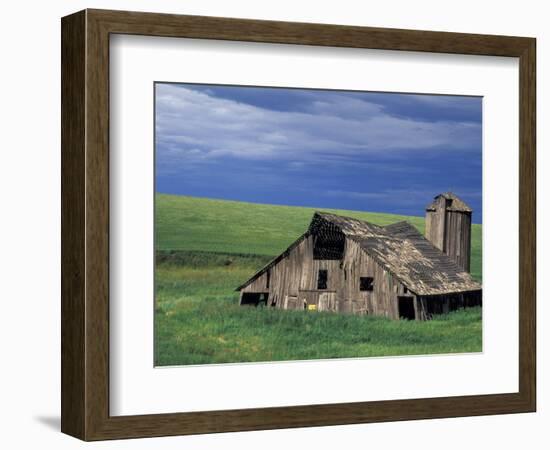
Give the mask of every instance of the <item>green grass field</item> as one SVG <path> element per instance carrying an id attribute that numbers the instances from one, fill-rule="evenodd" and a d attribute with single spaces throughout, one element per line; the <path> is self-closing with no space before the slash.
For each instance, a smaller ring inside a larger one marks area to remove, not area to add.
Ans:
<path id="1" fill-rule="evenodd" d="M 383 318 L 326 313 L 243 307 L 238 306 L 238 293 L 233 290 L 274 256 L 281 252 L 306 229 L 315 209 L 257 204 L 158 194 L 156 198 L 156 244 L 157 248 L 155 318 L 155 365 L 177 365 L 240 362 L 425 354 L 481 351 L 481 308 L 476 308 L 449 314 L 428 322 L 394 321 Z M 358 218 L 382 225 L 406 219 L 423 232 L 424 219 L 420 217 L 323 209 L 327 211 Z M 481 225 L 474 225 L 472 241 L 472 275 L 481 281 Z"/>

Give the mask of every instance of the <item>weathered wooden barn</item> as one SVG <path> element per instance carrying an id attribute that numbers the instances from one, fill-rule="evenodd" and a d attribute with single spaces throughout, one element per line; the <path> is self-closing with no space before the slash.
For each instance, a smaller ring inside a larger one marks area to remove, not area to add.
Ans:
<path id="1" fill-rule="evenodd" d="M 427 320 L 434 314 L 447 312 L 462 307 L 481 304 L 481 286 L 455 260 L 454 256 L 447 255 L 422 235 L 409 222 L 401 222 L 382 227 L 356 219 L 316 211 L 307 231 L 279 255 L 238 288 L 241 305 L 263 305 L 285 309 L 303 309 L 377 315 L 393 318 Z"/>

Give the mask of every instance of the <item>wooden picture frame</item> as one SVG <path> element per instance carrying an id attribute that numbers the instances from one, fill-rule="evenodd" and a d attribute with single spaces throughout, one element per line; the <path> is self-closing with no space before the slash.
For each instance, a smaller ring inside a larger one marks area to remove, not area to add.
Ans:
<path id="1" fill-rule="evenodd" d="M 529 38 L 330 25 L 98 10 L 87 10 L 62 18 L 62 409 L 61 426 L 64 433 L 86 440 L 129 438 L 299 427 L 525 412 L 535 411 L 536 405 L 536 282 L 535 123 L 535 39 Z M 520 166 L 519 225 L 519 391 L 515 393 L 348 403 L 130 416 L 109 416 L 109 35 L 118 33 L 140 35 L 392 50 L 514 57 L 519 58 L 520 100 L 519 105 L 520 125 L 519 156 Z"/>

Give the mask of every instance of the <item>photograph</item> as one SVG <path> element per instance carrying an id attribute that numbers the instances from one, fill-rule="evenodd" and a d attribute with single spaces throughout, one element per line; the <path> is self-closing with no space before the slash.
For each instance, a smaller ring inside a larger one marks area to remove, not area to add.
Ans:
<path id="1" fill-rule="evenodd" d="M 471 353 L 482 353 L 482 96 L 470 96 L 280 87 L 198 84 L 171 82 L 154 82 L 155 172 L 155 231 L 154 366 L 169 366 Z"/>
<path id="2" fill-rule="evenodd" d="M 60 1 L 31 3 L 26 1 L 5 3 L 2 28 L 6 69 L 1 71 L 4 113 L 2 175 L 4 208 L 2 257 L 3 340 L 2 449 L 83 449 L 91 441 L 103 450 L 170 449 L 277 450 L 298 448 L 364 450 L 365 446 L 407 450 L 546 449 L 550 416 L 550 389 L 540 389 L 550 365 L 550 316 L 544 310 L 550 289 L 543 276 L 550 271 L 550 213 L 543 207 L 550 192 L 550 151 L 550 131 L 539 123 L 550 115 L 550 69 L 550 29 L 543 3 L 529 0 L 508 9 L 494 0 L 447 9 L 434 0 L 383 2 L 251 2 L 247 0 L 184 2 Z"/>

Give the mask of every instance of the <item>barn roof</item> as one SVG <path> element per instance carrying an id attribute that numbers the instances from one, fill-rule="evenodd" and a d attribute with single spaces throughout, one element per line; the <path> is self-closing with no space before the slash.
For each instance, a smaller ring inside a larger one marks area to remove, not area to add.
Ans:
<path id="1" fill-rule="evenodd" d="M 472 209 L 462 200 L 452 192 L 448 192 L 437 195 L 435 198 L 434 196 L 434 201 L 427 206 L 426 209 L 428 211 L 435 211 L 437 207 L 437 200 L 442 197 L 448 200 L 446 207 L 446 211 L 451 211 L 472 212 Z"/>
<path id="2" fill-rule="evenodd" d="M 358 219 L 320 212 L 316 212 L 313 217 L 308 230 L 301 236 L 284 252 L 273 260 L 237 289 L 242 289 L 260 276 L 286 256 L 298 243 L 311 234 L 342 233 L 348 238 L 358 243 L 363 250 L 385 269 L 393 275 L 411 291 L 418 295 L 438 295 L 481 290 L 481 285 L 473 280 L 469 273 L 463 271 L 452 258 L 443 253 L 422 236 L 415 227 L 405 221 L 386 226 L 380 226 Z"/>
<path id="3" fill-rule="evenodd" d="M 412 225 L 405 221 L 382 227 L 360 220 L 327 213 L 315 213 L 314 217 L 310 226 L 310 232 L 318 232 L 328 225 L 329 228 L 335 226 L 350 239 L 357 242 L 363 250 L 397 278 L 410 290 L 418 295 L 437 295 L 480 290 L 481 286 L 451 258 L 439 250 L 430 242 Z"/>

